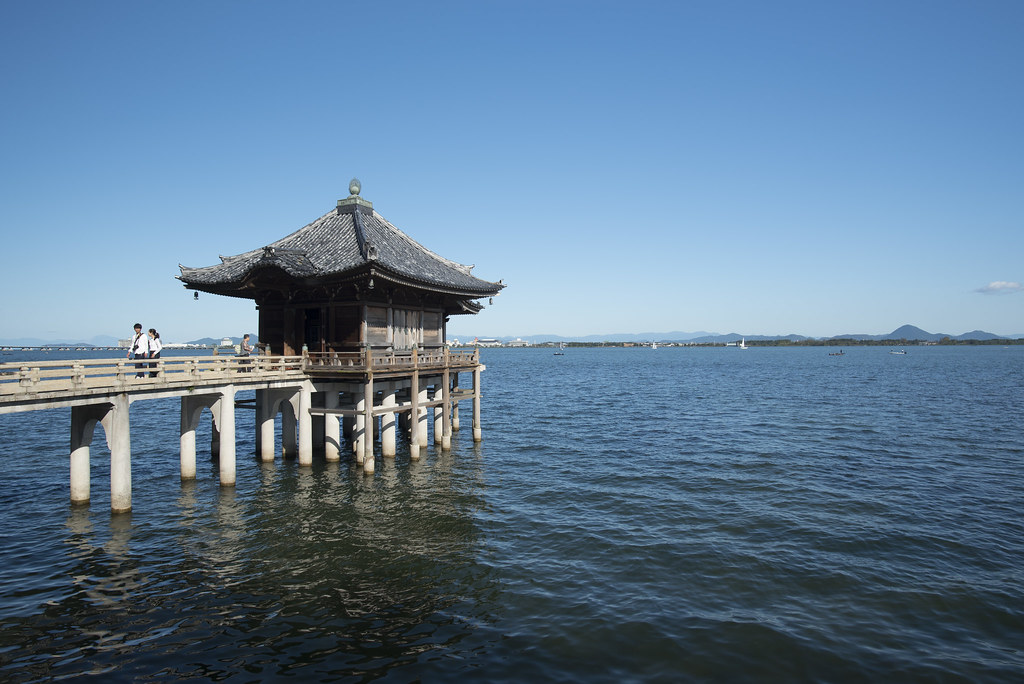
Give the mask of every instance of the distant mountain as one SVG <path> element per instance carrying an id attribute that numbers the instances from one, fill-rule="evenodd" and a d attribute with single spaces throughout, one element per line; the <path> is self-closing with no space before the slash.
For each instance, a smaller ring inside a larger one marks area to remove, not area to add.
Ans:
<path id="1" fill-rule="evenodd" d="M 725 335 L 713 334 L 692 339 L 688 342 L 699 344 L 717 344 L 735 342 L 742 340 L 751 341 L 772 341 L 787 340 L 795 342 L 814 338 L 793 334 L 781 336 L 749 335 L 749 334 L 730 333 Z"/>
<path id="2" fill-rule="evenodd" d="M 953 337 L 952 339 L 959 340 L 977 340 L 982 341 L 982 340 L 1005 339 L 1019 339 L 1017 338 L 1005 338 L 987 332 L 976 330 Z"/>
<path id="3" fill-rule="evenodd" d="M 929 333 L 913 325 L 903 325 L 895 330 L 887 336 L 879 339 L 898 339 L 930 341 L 938 341 L 945 337 L 949 335 L 938 333 Z"/>
<path id="4" fill-rule="evenodd" d="M 793 341 L 812 339 L 804 336 L 792 334 L 784 336 L 742 335 L 738 333 L 725 334 L 702 332 L 668 332 L 620 333 L 615 334 L 578 336 L 544 335 L 530 335 L 521 337 L 501 336 L 494 338 L 504 342 L 520 340 L 534 344 L 565 342 L 576 342 L 598 344 L 603 342 L 612 343 L 640 343 L 647 342 L 670 343 L 720 344 L 739 340 L 743 338 L 747 340 L 780 340 L 787 339 Z M 463 343 L 472 341 L 472 337 L 459 336 Z"/>
<path id="5" fill-rule="evenodd" d="M 590 343 L 613 342 L 642 342 L 685 341 L 716 334 L 705 332 L 677 332 L 666 332 L 619 333 L 603 335 L 567 336 L 552 334 L 529 335 L 522 337 L 507 336 L 496 338 L 505 341 L 513 341 L 518 339 L 535 344 L 547 342 L 581 342 Z M 471 340 L 471 336 L 462 340 Z"/>
<path id="6" fill-rule="evenodd" d="M 119 338 L 108 335 L 97 335 L 88 340 L 89 343 L 95 346 L 117 346 Z"/>
<path id="7" fill-rule="evenodd" d="M 219 345 L 224 338 L 215 338 L 206 337 L 187 342 L 186 344 L 211 346 L 214 345 Z M 242 337 L 228 337 L 231 341 L 232 345 L 236 345 L 241 343 Z M 254 345 L 259 341 L 254 335 L 250 335 L 250 344 Z"/>
<path id="8" fill-rule="evenodd" d="M 641 342 L 712 344 L 723 344 L 744 339 L 748 341 L 772 341 L 789 340 L 795 342 L 813 339 L 848 339 L 866 341 L 899 340 L 937 342 L 947 337 L 957 341 L 986 341 L 1004 339 L 1024 339 L 1024 334 L 1006 337 L 979 330 L 975 330 L 954 336 L 943 333 L 931 333 L 910 324 L 899 327 L 891 333 L 880 335 L 856 334 L 837 335 L 827 338 L 816 338 L 795 334 L 776 336 L 733 333 L 723 334 L 703 331 L 693 332 L 672 331 L 668 332 L 619 333 L 603 335 L 569 336 L 551 334 L 547 335 L 530 335 L 519 338 L 511 336 L 501 336 L 495 338 L 507 343 L 519 339 L 534 344 L 549 342 L 620 343 Z M 11 346 L 116 346 L 118 338 L 108 335 L 98 335 L 87 340 L 77 339 L 46 340 L 39 338 L 0 338 L 0 345 Z M 204 337 L 187 343 L 207 346 L 219 344 L 223 338 Z M 232 344 L 239 344 L 242 337 L 230 337 Z M 473 338 L 469 336 L 459 336 L 463 342 L 471 342 Z M 258 340 L 253 335 L 250 340 L 254 345 Z"/>
<path id="9" fill-rule="evenodd" d="M 936 342 L 948 337 L 953 340 L 961 341 L 972 340 L 982 341 L 1002 339 L 1017 339 L 1015 338 L 1005 338 L 985 331 L 977 330 L 954 336 L 944 333 L 931 333 L 912 325 L 903 325 L 887 335 L 871 335 L 855 334 L 835 336 L 829 339 L 850 339 L 866 341 L 899 340 Z"/>
<path id="10" fill-rule="evenodd" d="M 848 339 L 866 341 L 899 340 L 936 342 L 948 337 L 956 341 L 973 340 L 983 341 L 999 339 L 1018 339 L 1019 337 L 1007 338 L 983 331 L 977 330 L 955 336 L 944 333 L 931 333 L 910 324 L 899 327 L 891 333 L 879 335 L 859 334 L 846 334 L 825 338 L 815 338 L 794 334 L 778 336 L 732 333 L 725 334 L 702 332 L 666 332 L 622 333 L 603 335 L 571 336 L 551 335 L 533 335 L 521 337 L 504 336 L 496 338 L 504 342 L 509 342 L 519 339 L 534 344 L 541 344 L 547 342 L 621 343 L 628 342 L 656 342 L 660 343 L 681 342 L 700 344 L 723 344 L 744 339 L 748 341 L 772 341 L 789 340 L 794 342 L 813 339 Z M 463 342 L 471 341 L 473 337 L 460 337 Z"/>
<path id="11" fill-rule="evenodd" d="M 0 345 L 11 346 L 37 347 L 46 346 L 117 346 L 118 338 L 106 335 L 99 335 L 86 340 L 79 338 L 65 338 L 54 340 L 45 340 L 38 338 L 8 338 L 0 339 Z"/>

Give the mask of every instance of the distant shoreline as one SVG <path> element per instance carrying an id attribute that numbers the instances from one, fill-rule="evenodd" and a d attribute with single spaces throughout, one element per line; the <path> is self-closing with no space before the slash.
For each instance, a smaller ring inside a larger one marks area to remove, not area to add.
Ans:
<path id="1" fill-rule="evenodd" d="M 1024 345 L 1024 339 L 964 340 L 949 339 L 937 341 L 896 339 L 879 340 L 831 339 L 824 340 L 745 340 L 746 347 L 899 347 L 922 346 L 995 346 Z M 577 342 L 560 340 L 525 344 L 511 344 L 507 343 L 482 345 L 466 344 L 451 345 L 455 347 L 470 348 L 477 346 L 485 348 L 521 349 L 558 348 L 561 343 L 567 348 L 648 348 L 652 346 L 652 342 Z M 655 343 L 660 347 L 694 347 L 707 348 L 736 346 L 734 342 L 709 342 L 659 341 Z"/>

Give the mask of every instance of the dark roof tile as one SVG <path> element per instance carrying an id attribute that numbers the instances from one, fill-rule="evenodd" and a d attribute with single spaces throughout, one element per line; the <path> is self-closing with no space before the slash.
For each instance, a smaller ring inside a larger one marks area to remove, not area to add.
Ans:
<path id="1" fill-rule="evenodd" d="M 333 279 L 364 270 L 370 265 L 384 276 L 429 289 L 473 297 L 493 296 L 505 286 L 477 278 L 470 273 L 472 267 L 456 263 L 426 249 L 361 201 L 348 201 L 339 202 L 338 208 L 270 245 L 231 257 L 221 257 L 223 263 L 199 268 L 181 267 L 180 280 L 193 289 L 212 287 L 220 289 L 242 281 L 255 270 L 269 266 L 277 267 L 295 279 Z"/>

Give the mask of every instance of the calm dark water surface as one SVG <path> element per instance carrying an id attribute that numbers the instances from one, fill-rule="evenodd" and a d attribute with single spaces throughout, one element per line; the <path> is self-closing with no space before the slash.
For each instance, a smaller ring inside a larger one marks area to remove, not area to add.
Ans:
<path id="1" fill-rule="evenodd" d="M 177 400 L 140 402 L 132 405 L 133 513 L 113 518 L 109 512 L 108 456 L 100 427 L 93 445 L 92 506 L 72 509 L 68 502 L 69 409 L 0 416 L 0 542 L 0 680 L 94 679 L 106 682 L 191 678 L 220 681 L 686 681 L 1015 681 L 1024 673 L 1024 347 L 912 348 L 902 357 L 881 348 L 852 348 L 839 358 L 815 349 L 651 349 L 484 350 L 483 444 L 472 444 L 468 402 L 450 454 L 430 449 L 420 462 L 381 460 L 370 478 L 349 461 L 303 469 L 291 460 L 263 465 L 254 458 L 253 413 L 238 410 L 238 483 L 232 490 L 218 487 L 217 464 L 200 455 L 199 479 L 184 485 L 179 480 Z"/>

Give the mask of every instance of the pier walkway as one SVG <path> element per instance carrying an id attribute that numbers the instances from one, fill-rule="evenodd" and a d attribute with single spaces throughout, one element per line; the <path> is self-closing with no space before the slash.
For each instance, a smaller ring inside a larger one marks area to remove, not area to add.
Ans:
<path id="1" fill-rule="evenodd" d="M 410 455 L 414 460 L 427 445 L 429 408 L 433 408 L 435 444 L 450 450 L 451 431 L 459 429 L 458 401 L 473 399 L 473 439 L 480 442 L 480 363 L 478 350 L 454 353 L 445 348 L 401 353 L 368 349 L 361 352 L 306 353 L 300 356 L 171 356 L 159 359 L 81 359 L 0 363 L 0 414 L 71 407 L 70 491 L 72 504 L 90 501 L 89 450 L 96 424 L 102 425 L 111 454 L 111 507 L 113 512 L 131 511 L 131 477 L 129 405 L 141 400 L 177 397 L 181 399 L 181 475 L 184 480 L 196 478 L 196 430 L 203 410 L 208 408 L 214 420 L 211 452 L 219 456 L 221 485 L 235 485 L 235 407 L 256 408 L 256 444 L 260 459 L 275 460 L 275 419 L 280 414 L 283 455 L 297 456 L 300 465 L 311 465 L 314 448 L 322 450 L 328 461 L 340 459 L 342 420 L 356 460 L 368 475 L 374 472 L 374 437 L 378 437 L 381 456 L 395 457 L 395 434 L 399 424 L 408 432 Z M 237 392 L 250 390 L 256 393 L 255 404 L 235 401 Z M 459 388 L 459 373 L 473 373 L 472 388 Z"/>

